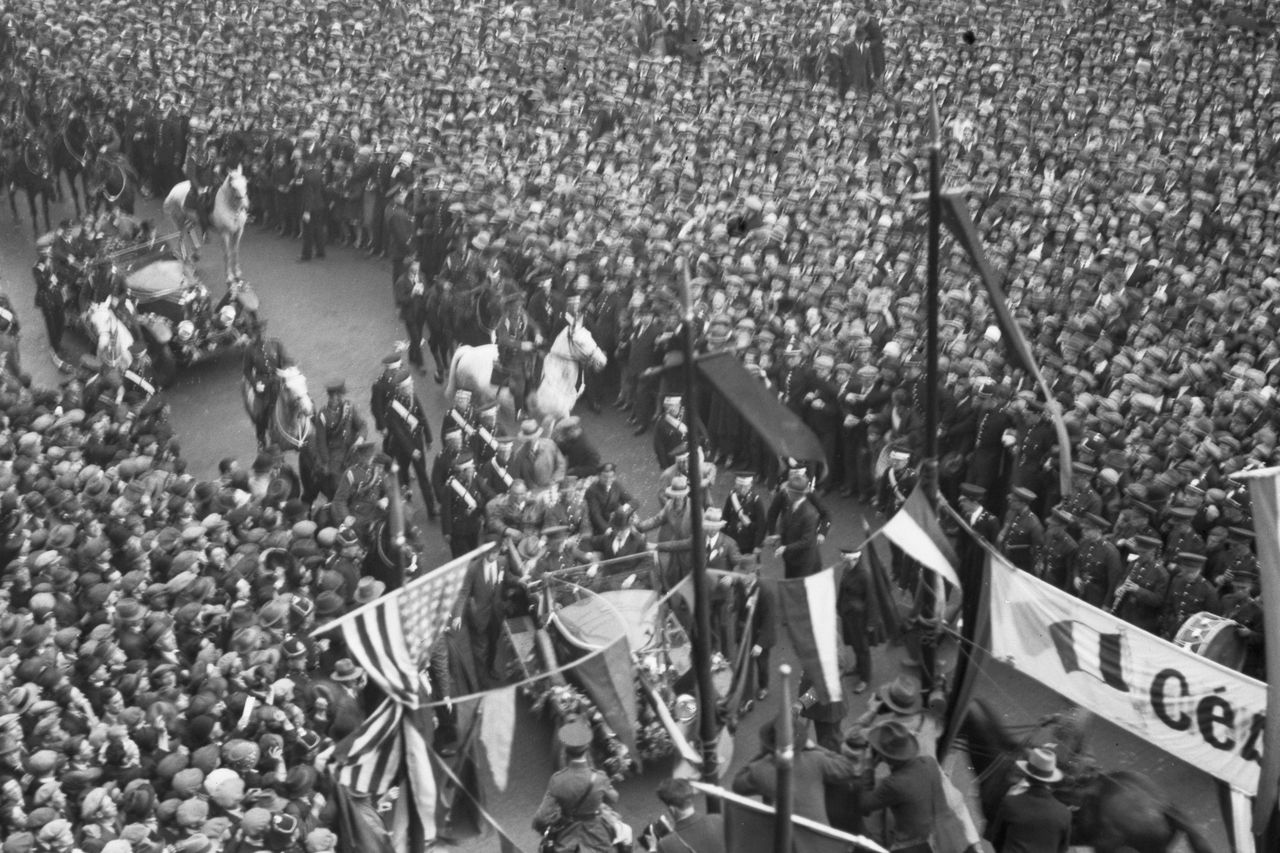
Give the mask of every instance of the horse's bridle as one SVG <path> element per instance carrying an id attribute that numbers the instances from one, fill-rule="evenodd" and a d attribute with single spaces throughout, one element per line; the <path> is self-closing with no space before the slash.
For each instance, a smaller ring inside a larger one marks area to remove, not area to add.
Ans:
<path id="1" fill-rule="evenodd" d="M 594 347 L 594 351 L 588 351 L 578 344 L 572 331 L 566 329 L 566 336 L 571 352 L 582 356 L 581 360 L 575 357 L 574 361 L 584 361 L 590 363 L 593 359 L 593 352 L 598 353 L 602 351 L 601 347 L 592 339 Z"/>

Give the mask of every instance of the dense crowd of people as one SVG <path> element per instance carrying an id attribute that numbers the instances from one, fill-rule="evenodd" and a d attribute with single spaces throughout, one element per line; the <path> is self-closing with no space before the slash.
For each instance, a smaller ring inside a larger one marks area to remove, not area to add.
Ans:
<path id="1" fill-rule="evenodd" d="M 705 350 L 729 349 L 819 435 L 826 455 L 806 473 L 787 474 L 726 401 L 708 393 L 702 411 L 710 460 L 745 470 L 708 525 L 752 523 L 735 545 L 749 556 L 771 543 L 793 576 L 820 568 L 825 494 L 836 488 L 891 513 L 909 492 L 924 443 L 921 294 L 925 269 L 917 202 L 930 92 L 936 82 L 949 183 L 969 185 L 968 203 L 1048 382 L 1066 410 L 1075 463 L 1070 494 L 1059 492 L 1055 434 L 1028 379 L 1007 357 L 984 294 L 958 250 L 943 257 L 942 492 L 1018 566 L 1165 637 L 1199 611 L 1234 619 L 1251 674 L 1261 673 L 1261 613 L 1247 493 L 1230 474 L 1276 462 L 1276 390 L 1280 385 L 1280 204 L 1272 194 L 1280 116 L 1271 16 L 1172 4 L 727 5 L 575 3 L 549 7 L 400 3 L 380 9 L 299 3 L 79 4 L 36 0 L 3 13 L 4 145 L 10 159 L 32 133 L 56 139 L 74 117 L 86 117 L 91 149 L 121 147 L 150 193 L 239 164 L 249 172 L 258 222 L 304 240 L 303 259 L 322 257 L 325 242 L 342 241 L 391 258 L 393 294 L 496 287 L 536 350 L 559 324 L 583 322 L 610 355 L 610 370 L 588 377 L 587 404 L 625 406 L 639 433 L 652 429 L 665 478 L 664 510 L 647 520 L 609 475 L 585 490 L 565 481 L 604 470 L 577 426 L 546 437 L 534 421 L 505 441 L 465 401 L 430 472 L 431 432 L 411 394 L 417 339 L 405 364 L 391 363 L 370 409 L 407 486 L 413 478 L 456 554 L 492 535 L 512 540 L 511 554 L 573 562 L 662 550 L 655 586 L 680 576 L 688 527 L 678 408 L 655 371 L 679 341 L 673 285 L 688 281 Z M 187 473 L 159 402 L 129 406 L 117 378 L 92 372 L 63 390 L 5 386 L 6 661 L 3 829 L 14 848 L 106 850 L 333 847 L 314 759 L 350 728 L 362 677 L 354 665 L 303 639 L 310 624 L 378 594 L 358 568 L 384 499 L 377 448 L 348 420 L 330 424 L 343 456 L 326 456 L 320 527 L 271 452 L 205 480 Z M 461 617 L 476 648 L 490 649 L 493 624 Z M 883 754 L 912 754 L 908 740 L 891 730 L 877 736 Z M 756 484 L 781 482 L 784 498 L 773 514 Z M 587 548 L 563 545 L 560 527 L 598 538 Z M 495 678 L 487 651 L 474 680 Z"/>

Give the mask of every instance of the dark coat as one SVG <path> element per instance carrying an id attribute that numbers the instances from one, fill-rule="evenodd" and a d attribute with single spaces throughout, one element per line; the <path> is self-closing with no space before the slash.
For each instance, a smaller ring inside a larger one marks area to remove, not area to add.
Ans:
<path id="1" fill-rule="evenodd" d="M 658 840 L 657 853 L 716 853 L 725 853 L 725 846 L 723 816 L 719 815 L 705 815 L 696 813 L 676 822 L 673 832 Z"/>
<path id="2" fill-rule="evenodd" d="M 1055 798 L 1049 789 L 1036 785 L 1021 793 L 1006 797 L 1000 805 L 990 832 L 990 840 L 998 853 L 1065 853 L 1070 844 L 1072 816 L 1070 810 Z"/>
<path id="3" fill-rule="evenodd" d="M 598 535 L 609 528 L 612 513 L 624 504 L 635 505 L 635 500 L 625 488 L 616 480 L 607 490 L 598 479 L 586 489 L 584 498 L 592 531 Z"/>
<path id="4" fill-rule="evenodd" d="M 804 577 L 822 571 L 822 562 L 818 540 L 820 516 L 810 500 L 806 499 L 797 506 L 792 502 L 788 502 L 779 515 L 778 534 L 784 548 L 783 559 L 786 578 Z"/>

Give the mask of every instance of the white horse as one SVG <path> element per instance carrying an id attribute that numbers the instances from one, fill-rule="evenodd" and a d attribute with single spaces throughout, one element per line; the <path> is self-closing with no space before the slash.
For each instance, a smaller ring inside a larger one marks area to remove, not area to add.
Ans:
<path id="1" fill-rule="evenodd" d="M 96 339 L 96 353 L 105 365 L 116 367 L 123 370 L 131 366 L 133 359 L 131 351 L 135 339 L 129 329 L 116 313 L 108 300 L 91 304 L 85 313 L 86 325 Z"/>
<path id="2" fill-rule="evenodd" d="M 295 365 L 276 370 L 275 390 L 273 395 L 257 393 L 246 379 L 241 380 L 243 402 L 257 433 L 260 445 L 268 440 L 286 450 L 299 450 L 307 444 L 313 430 L 314 403 L 309 395 L 305 376 Z"/>
<path id="3" fill-rule="evenodd" d="M 607 364 L 607 356 L 582 323 L 567 326 L 556 338 L 545 359 L 540 384 L 527 394 L 529 415 L 540 420 L 549 419 L 554 424 L 570 414 L 583 390 L 583 363 L 596 372 Z M 496 398 L 514 414 L 519 405 L 506 387 L 499 389 L 492 383 L 492 371 L 498 353 L 496 344 L 478 346 L 459 346 L 451 361 L 446 397 L 451 400 L 457 387 L 472 391 L 474 405 L 484 405 Z"/>
<path id="4" fill-rule="evenodd" d="M 247 180 L 241 168 L 237 167 L 229 172 L 216 193 L 210 223 L 222 238 L 228 284 L 243 279 L 240 265 L 239 246 L 248 217 L 249 201 Z M 185 263 L 200 249 L 203 237 L 198 237 L 193 226 L 198 224 L 198 216 L 186 208 L 186 200 L 191 188 L 190 181 L 182 181 L 175 185 L 166 198 L 163 206 L 166 213 L 173 222 L 178 233 L 177 252 Z"/>

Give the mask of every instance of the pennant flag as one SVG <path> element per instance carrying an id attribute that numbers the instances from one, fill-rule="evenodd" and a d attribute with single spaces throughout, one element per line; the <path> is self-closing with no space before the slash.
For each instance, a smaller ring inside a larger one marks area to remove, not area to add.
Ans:
<path id="1" fill-rule="evenodd" d="M 725 789 L 694 780 L 693 787 L 710 798 L 716 798 L 722 803 L 725 849 L 740 853 L 773 853 L 775 812 L 773 807 L 739 795 Z M 853 851 L 867 851 L 871 853 L 887 853 L 883 847 L 867 837 L 848 834 L 802 816 L 793 816 L 793 853 L 849 853 Z"/>
<path id="2" fill-rule="evenodd" d="M 894 587 L 888 572 L 873 543 L 868 542 L 863 551 L 863 559 L 868 561 L 875 605 L 885 637 L 893 642 L 901 638 L 902 628 L 897 602 L 893 591 Z"/>
<path id="3" fill-rule="evenodd" d="M 1244 474 L 1248 478 L 1262 600 L 1266 602 L 1280 601 L 1280 468 L 1266 468 Z M 1272 710 L 1266 716 L 1263 739 L 1262 762 L 1257 795 L 1254 802 L 1253 821 L 1254 832 L 1261 838 L 1271 822 L 1280 786 L 1280 710 L 1280 668 L 1280 653 L 1269 653 L 1266 657 L 1267 706 Z M 1269 618 L 1264 621 L 1264 645 L 1270 649 L 1280 649 L 1280 619 Z"/>
<path id="4" fill-rule="evenodd" d="M 485 549 L 478 549 L 320 628 L 316 632 L 340 628 L 349 653 L 388 698 L 336 749 L 337 781 L 359 796 L 380 796 L 397 784 L 402 785 L 401 807 L 396 810 L 393 831 L 393 841 L 414 844 L 417 839 L 430 840 L 436 836 L 435 810 L 437 791 L 426 739 L 433 723 L 425 702 L 430 689 L 424 671 L 431 645 L 446 622 L 458 596 L 468 563 Z"/>
<path id="5" fill-rule="evenodd" d="M 733 353 L 725 352 L 695 359 L 700 372 L 761 438 L 776 456 L 806 460 L 821 460 L 826 457 L 820 441 L 810 428 L 793 412 L 781 403 L 774 392 L 748 373 Z"/>
<path id="6" fill-rule="evenodd" d="M 781 616 L 801 664 L 813 682 L 822 702 L 827 703 L 840 701 L 842 697 L 839 662 L 837 652 L 840 645 L 836 604 L 837 592 L 834 568 L 827 569 L 804 578 L 777 581 L 777 590 Z"/>
<path id="7" fill-rule="evenodd" d="M 1061 406 L 1043 377 L 1034 358 L 1031 347 L 1021 328 L 1014 320 L 997 277 L 986 258 L 981 241 L 962 195 L 958 193 L 944 192 L 941 197 L 944 222 L 968 255 L 985 288 L 1001 334 L 1013 358 L 1034 380 L 1040 389 L 1058 438 L 1060 487 L 1064 495 L 1071 493 L 1071 442 Z"/>
<path id="8" fill-rule="evenodd" d="M 909 556 L 925 567 L 937 573 L 954 586 L 960 587 L 959 578 L 954 567 L 958 560 L 947 537 L 942 531 L 935 512 L 924 493 L 921 485 L 918 484 L 901 508 L 880 531 Z"/>
<path id="9" fill-rule="evenodd" d="M 625 632 L 599 654 L 586 657 L 570 671 L 603 716 L 605 721 L 627 748 L 632 757 L 637 757 L 634 724 L 637 716 L 634 662 Z"/>
<path id="10" fill-rule="evenodd" d="M 443 788 L 449 791 L 446 816 L 442 818 L 452 840 L 457 841 L 478 836 L 487 838 L 491 830 L 496 836 L 498 853 L 520 853 L 521 849 L 502 825 L 486 808 L 483 802 L 481 781 L 471 745 L 481 727 L 481 721 L 475 718 L 481 714 L 480 702 L 472 701 L 459 707 L 459 723 L 468 733 L 463 739 L 463 745 L 455 759 L 451 760 L 432 752 L 431 759 L 441 778 Z M 465 706 L 469 706 L 475 712 L 467 715 Z M 461 718 L 471 716 L 470 724 Z"/>

